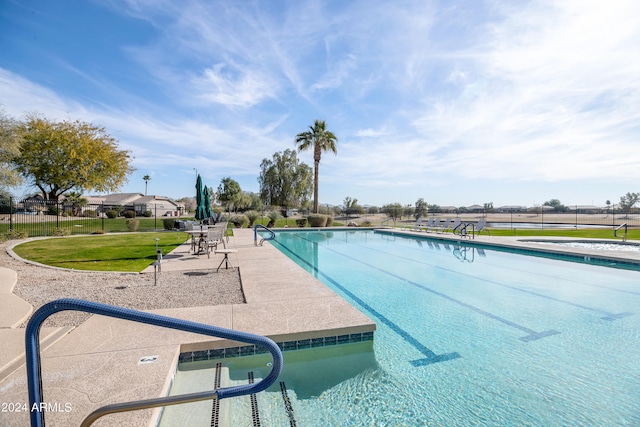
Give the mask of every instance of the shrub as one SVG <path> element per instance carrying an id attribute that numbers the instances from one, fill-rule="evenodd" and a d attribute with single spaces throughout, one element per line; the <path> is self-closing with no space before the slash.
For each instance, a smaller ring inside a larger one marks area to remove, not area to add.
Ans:
<path id="1" fill-rule="evenodd" d="M 146 210 L 143 212 L 143 216 L 146 217 L 152 217 L 153 214 L 151 210 Z"/>
<path id="2" fill-rule="evenodd" d="M 8 230 L 4 235 L 7 240 L 20 239 L 24 239 L 28 237 L 28 233 L 25 231 L 12 230 Z"/>
<path id="3" fill-rule="evenodd" d="M 295 219 L 296 225 L 297 227 L 302 228 L 306 227 L 307 223 L 307 219 L 305 218 Z"/>
<path id="4" fill-rule="evenodd" d="M 251 228 L 253 227 L 256 220 L 260 215 L 255 211 L 249 211 L 245 214 L 248 219 L 249 223 L 248 222 L 248 227 Z"/>
<path id="5" fill-rule="evenodd" d="M 91 233 L 92 234 L 105 234 L 105 231 L 103 230 L 96 230 Z"/>
<path id="6" fill-rule="evenodd" d="M 134 232 L 138 230 L 139 224 L 139 220 L 135 219 L 127 219 L 126 222 L 126 226 L 129 232 Z"/>
<path id="7" fill-rule="evenodd" d="M 328 217 L 327 215 L 326 227 L 331 227 L 333 223 L 334 219 L 333 216 L 329 215 Z"/>
<path id="8" fill-rule="evenodd" d="M 372 223 L 370 221 L 366 220 L 367 221 L 363 221 L 361 224 L 362 227 L 372 227 Z"/>
<path id="9" fill-rule="evenodd" d="M 55 228 L 52 233 L 53 236 L 67 236 L 71 234 L 70 230 L 69 229 L 61 228 Z"/>
<path id="10" fill-rule="evenodd" d="M 126 210 L 123 212 L 123 216 L 126 218 L 135 218 L 136 216 L 136 214 L 134 210 Z"/>
<path id="11" fill-rule="evenodd" d="M 85 210 L 83 214 L 85 218 L 86 217 L 90 217 L 92 218 L 97 216 L 97 215 L 95 210 L 87 209 L 89 210 Z"/>
<path id="12" fill-rule="evenodd" d="M 171 218 L 167 218 L 163 219 L 163 228 L 166 230 L 173 230 L 175 227 L 175 220 Z"/>
<path id="13" fill-rule="evenodd" d="M 115 210 L 109 210 L 105 212 L 105 213 L 108 218 L 117 218 L 118 214 L 119 213 Z"/>
<path id="14" fill-rule="evenodd" d="M 47 214 L 52 215 L 58 215 L 61 213 L 61 209 L 57 206 L 49 206 L 47 209 Z"/>
<path id="15" fill-rule="evenodd" d="M 268 228 L 274 227 L 277 220 L 280 216 L 280 214 L 276 211 L 275 210 L 270 212 L 269 213 L 267 216 L 270 220 L 268 224 L 267 225 Z"/>
<path id="16" fill-rule="evenodd" d="M 322 214 L 312 214 L 307 217 L 310 227 L 324 227 L 326 224 L 327 220 L 327 216 Z"/>
<path id="17" fill-rule="evenodd" d="M 229 222 L 233 223 L 236 228 L 242 228 L 247 224 L 249 220 L 248 219 L 245 215 L 233 215 L 229 220 Z"/>

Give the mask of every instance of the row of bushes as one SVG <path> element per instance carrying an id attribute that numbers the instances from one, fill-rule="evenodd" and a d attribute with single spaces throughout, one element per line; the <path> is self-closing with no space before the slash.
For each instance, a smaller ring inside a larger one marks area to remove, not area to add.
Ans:
<path id="1" fill-rule="evenodd" d="M 122 216 L 126 218 L 135 218 L 137 213 L 133 210 L 126 210 L 122 212 Z M 110 210 L 105 212 L 105 215 L 109 218 L 114 219 L 112 218 L 117 218 L 119 214 L 119 212 L 115 210 Z M 144 217 L 150 217 L 153 215 L 152 211 L 148 210 L 142 213 Z"/>

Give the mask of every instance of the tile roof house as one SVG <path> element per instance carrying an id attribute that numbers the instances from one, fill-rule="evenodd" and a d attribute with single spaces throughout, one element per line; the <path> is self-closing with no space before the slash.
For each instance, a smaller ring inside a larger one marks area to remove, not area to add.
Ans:
<path id="1" fill-rule="evenodd" d="M 153 216 L 178 216 L 185 211 L 183 203 L 176 202 L 165 196 L 150 195 L 146 196 L 141 193 L 116 193 L 103 196 L 83 196 L 91 205 L 100 204 L 104 206 L 104 211 L 121 207 L 135 211 L 137 216 L 141 216 L 146 211 L 151 211 Z"/>

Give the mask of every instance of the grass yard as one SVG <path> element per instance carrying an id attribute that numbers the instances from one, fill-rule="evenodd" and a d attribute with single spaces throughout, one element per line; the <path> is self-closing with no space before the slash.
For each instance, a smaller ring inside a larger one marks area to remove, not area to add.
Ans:
<path id="1" fill-rule="evenodd" d="M 490 229 L 491 236 L 514 236 L 531 237 L 540 236 L 555 237 L 588 238 L 611 239 L 621 240 L 624 233 L 623 229 L 618 232 L 618 237 L 616 238 L 611 228 L 597 228 L 592 229 L 552 229 L 548 230 L 530 229 L 518 229 L 514 230 L 506 229 Z M 627 238 L 631 240 L 640 240 L 640 229 L 630 229 L 628 231 Z M 487 235 L 484 231 L 481 235 Z"/>
<path id="2" fill-rule="evenodd" d="M 44 239 L 27 242 L 14 247 L 13 251 L 22 258 L 51 266 L 82 270 L 133 272 L 140 272 L 150 265 L 157 259 L 155 238 L 158 238 L 158 248 L 166 254 L 187 240 L 189 236 L 185 233 L 179 232 L 148 232 L 144 233 L 130 233 L 114 235 L 96 235 L 77 237 Z"/>

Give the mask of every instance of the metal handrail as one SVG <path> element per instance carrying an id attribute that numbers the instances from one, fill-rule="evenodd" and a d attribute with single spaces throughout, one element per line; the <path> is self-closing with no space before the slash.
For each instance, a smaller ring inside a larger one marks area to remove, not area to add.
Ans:
<path id="1" fill-rule="evenodd" d="M 386 219 L 381 222 L 381 226 L 384 226 L 385 224 L 385 222 L 392 221 L 393 221 L 394 225 L 394 227 L 396 222 L 395 218 L 388 218 Z"/>
<path id="2" fill-rule="evenodd" d="M 42 408 L 43 394 L 41 375 L 41 361 L 39 343 L 40 327 L 44 320 L 54 313 L 67 310 L 80 311 L 178 330 L 206 335 L 253 344 L 267 348 L 272 355 L 273 361 L 271 370 L 266 377 L 257 383 L 222 388 L 205 392 L 195 393 L 107 405 L 91 413 L 82 423 L 82 427 L 89 426 L 97 419 L 107 414 L 210 399 L 220 399 L 256 393 L 264 390 L 274 383 L 282 370 L 283 358 L 280 348 L 270 339 L 262 336 L 175 318 L 94 302 L 75 299 L 59 299 L 44 305 L 34 313 L 27 325 L 25 335 L 27 380 L 30 408 Z M 44 411 L 34 410 L 30 412 L 31 427 L 44 427 Z"/>
<path id="3" fill-rule="evenodd" d="M 258 242 L 257 238 L 258 234 L 258 228 L 264 229 L 270 233 L 270 236 L 261 239 L 259 243 L 260 247 L 265 240 L 274 240 L 276 236 L 274 232 L 272 230 L 261 224 L 256 224 L 254 227 L 254 245 L 258 247 Z"/>
<path id="4" fill-rule="evenodd" d="M 617 237 L 617 231 L 624 227 L 624 232 L 623 241 L 626 241 L 627 239 L 628 227 L 627 223 L 624 223 L 614 229 L 614 237 Z"/>

